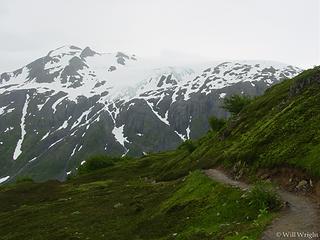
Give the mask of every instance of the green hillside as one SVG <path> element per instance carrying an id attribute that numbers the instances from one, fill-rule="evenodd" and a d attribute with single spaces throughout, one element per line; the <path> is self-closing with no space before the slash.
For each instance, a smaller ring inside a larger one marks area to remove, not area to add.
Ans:
<path id="1" fill-rule="evenodd" d="M 94 164 L 90 161 L 80 167 L 80 174 L 63 183 L 52 181 L 44 183 L 35 183 L 24 181 L 20 183 L 0 186 L 0 239 L 10 240 L 15 239 L 112 239 L 116 240 L 127 239 L 139 240 L 166 239 L 258 239 L 265 228 L 278 213 L 269 207 L 268 202 L 234 188 L 214 182 L 202 173 L 199 169 L 222 165 L 226 167 L 239 166 L 239 170 L 245 169 L 252 177 L 257 169 L 284 166 L 300 169 L 313 177 L 320 177 L 320 162 L 317 157 L 320 152 L 320 90 L 320 67 L 305 71 L 294 79 L 285 81 L 271 88 L 262 96 L 255 99 L 237 115 L 231 118 L 219 132 L 212 131 L 197 141 L 187 141 L 175 151 L 153 154 L 137 159 L 111 159 L 107 157 L 99 157 L 99 164 Z"/>
<path id="2" fill-rule="evenodd" d="M 262 96 L 256 98 L 236 116 L 230 119 L 225 127 L 217 133 L 210 132 L 199 140 L 194 142 L 195 150 L 191 153 L 181 150 L 153 155 L 148 158 L 152 163 L 152 168 L 159 179 L 169 179 L 183 176 L 191 170 L 198 168 L 205 168 L 216 165 L 221 164 L 227 167 L 242 166 L 254 174 L 258 168 L 274 168 L 284 166 L 299 169 L 316 178 L 320 177 L 320 131 L 320 68 L 316 67 L 313 69 L 307 70 L 296 77 L 285 81 L 272 87 Z M 155 158 L 159 161 L 151 161 Z"/>
<path id="3" fill-rule="evenodd" d="M 0 188 L 0 233 L 1 239 L 40 239 L 112 239 L 116 240 L 139 239 L 213 239 L 241 239 L 245 235 L 251 239 L 256 239 L 275 214 L 268 211 L 257 204 L 251 204 L 254 199 L 244 195 L 242 191 L 216 183 L 211 180 L 199 171 L 194 172 L 183 178 L 162 182 L 156 182 L 152 179 L 143 177 L 143 167 L 140 162 L 133 161 L 120 163 L 115 166 L 94 172 L 63 183 L 54 181 L 38 184 L 30 182 L 23 182 L 16 185 L 7 186 Z"/>

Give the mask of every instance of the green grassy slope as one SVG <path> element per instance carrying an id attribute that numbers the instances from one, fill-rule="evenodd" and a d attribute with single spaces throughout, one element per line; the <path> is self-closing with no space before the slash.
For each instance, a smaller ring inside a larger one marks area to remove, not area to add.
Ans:
<path id="1" fill-rule="evenodd" d="M 126 162 L 73 179 L 62 184 L 54 181 L 39 184 L 27 182 L 0 188 L 0 238 L 4 240 L 23 239 L 45 240 L 62 239 L 112 239 L 116 240 L 139 239 L 224 239 L 240 239 L 245 235 L 250 239 L 256 239 L 274 215 L 252 204 L 252 199 L 243 195 L 240 190 L 215 183 L 199 171 L 192 172 L 188 176 L 175 180 L 163 182 L 156 182 L 149 178 L 143 177 L 143 169 L 140 164 L 134 160 L 130 163 Z"/>
<path id="2" fill-rule="evenodd" d="M 319 160 L 320 147 L 320 67 L 305 71 L 294 79 L 285 81 L 271 88 L 263 96 L 259 97 L 240 113 L 239 117 L 230 123 L 228 127 L 220 134 L 214 145 L 202 158 L 211 158 L 230 163 L 232 164 L 239 161 L 243 162 L 252 167 L 257 168 L 265 167 L 270 168 L 281 166 L 289 166 L 304 170 L 311 175 L 320 177 L 320 158 Z M 211 144 L 208 141 L 206 145 Z"/>

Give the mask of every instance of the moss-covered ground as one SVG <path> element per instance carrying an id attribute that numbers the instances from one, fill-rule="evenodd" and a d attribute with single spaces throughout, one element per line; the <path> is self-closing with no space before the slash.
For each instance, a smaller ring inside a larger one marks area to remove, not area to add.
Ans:
<path id="1" fill-rule="evenodd" d="M 21 239 L 45 240 L 62 239 L 112 239 L 116 240 L 139 239 L 235 239 L 256 239 L 271 220 L 274 214 L 251 205 L 249 200 L 241 190 L 225 186 L 214 182 L 199 171 L 194 171 L 182 178 L 174 180 L 157 182 L 150 178 L 144 176 L 140 163 L 133 161 L 129 163 L 122 163 L 115 166 L 75 178 L 64 183 L 53 181 L 42 183 L 22 182 L 17 184 L 0 187 L 0 239 L 6 240 Z"/>

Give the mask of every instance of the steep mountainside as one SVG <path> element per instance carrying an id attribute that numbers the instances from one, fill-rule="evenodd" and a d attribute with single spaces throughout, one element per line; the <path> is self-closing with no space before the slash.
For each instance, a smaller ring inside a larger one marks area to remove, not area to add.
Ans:
<path id="1" fill-rule="evenodd" d="M 29 175 L 40 181 L 52 178 L 63 179 L 88 156 L 97 153 L 105 153 L 113 155 L 124 155 L 139 156 L 146 152 L 154 152 L 173 149 L 185 139 L 197 138 L 208 131 L 207 118 L 212 115 L 226 117 L 227 113 L 219 107 L 223 98 L 234 93 L 242 93 L 250 95 L 261 95 L 267 87 L 285 78 L 292 77 L 301 71 L 297 68 L 273 62 L 243 61 L 216 63 L 206 66 L 169 67 L 152 64 L 135 56 L 122 53 L 99 53 L 87 48 L 83 49 L 73 46 L 66 46 L 50 52 L 45 56 L 13 72 L 1 74 L 0 82 L 0 176 L 14 178 L 18 175 Z"/>
<path id="2" fill-rule="evenodd" d="M 190 171 L 197 168 L 209 167 L 221 164 L 231 169 L 239 177 L 246 175 L 256 175 L 259 170 L 266 169 L 266 178 L 283 171 L 287 178 L 285 183 L 295 187 L 298 182 L 307 179 L 306 187 L 311 188 L 316 187 L 320 198 L 320 162 L 318 157 L 320 149 L 319 129 L 320 119 L 320 68 L 316 67 L 313 69 L 307 70 L 292 79 L 286 80 L 268 89 L 264 95 L 257 98 L 245 108 L 239 114 L 228 121 L 226 126 L 217 133 L 210 132 L 199 140 L 194 142 L 195 150 L 191 153 L 182 150 L 150 156 L 151 159 L 162 159 L 162 161 L 155 161 L 150 169 L 154 169 L 154 173 L 160 180 L 176 178 L 185 175 Z"/>

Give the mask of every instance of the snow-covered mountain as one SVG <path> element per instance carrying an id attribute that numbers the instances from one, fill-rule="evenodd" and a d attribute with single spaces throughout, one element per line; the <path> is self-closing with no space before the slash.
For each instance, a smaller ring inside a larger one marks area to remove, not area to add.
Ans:
<path id="1" fill-rule="evenodd" d="M 136 56 L 123 53 L 98 53 L 88 47 L 83 49 L 73 46 L 65 46 L 50 52 L 45 56 L 15 71 L 1 74 L 0 79 L 0 179 L 13 179 L 18 175 L 29 175 L 40 181 L 52 178 L 63 179 L 81 163 L 89 155 L 103 153 L 118 155 L 141 155 L 145 152 L 151 152 L 172 149 L 186 139 L 199 137 L 208 130 L 207 118 L 213 114 L 224 118 L 228 114 L 219 107 L 223 98 L 235 93 L 253 95 L 262 94 L 266 88 L 284 79 L 294 76 L 301 71 L 299 68 L 280 63 L 263 61 L 232 61 L 190 66 L 168 66 L 152 63 Z"/>

